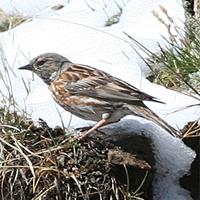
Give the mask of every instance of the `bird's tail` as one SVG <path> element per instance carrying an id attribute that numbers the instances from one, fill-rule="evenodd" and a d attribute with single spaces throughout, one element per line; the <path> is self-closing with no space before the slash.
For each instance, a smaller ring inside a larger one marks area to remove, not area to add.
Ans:
<path id="1" fill-rule="evenodd" d="M 173 136 L 178 137 L 180 138 L 180 134 L 178 130 L 177 130 L 171 126 L 166 122 L 162 119 L 160 117 L 147 107 L 143 106 L 131 105 L 127 105 L 128 109 L 132 111 L 134 115 L 144 118 L 151 121 L 155 123 L 166 130 L 167 131 Z"/>

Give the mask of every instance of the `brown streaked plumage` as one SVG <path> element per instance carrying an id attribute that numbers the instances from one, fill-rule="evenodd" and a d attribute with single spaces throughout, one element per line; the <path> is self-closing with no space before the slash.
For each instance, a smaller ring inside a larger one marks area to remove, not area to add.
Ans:
<path id="1" fill-rule="evenodd" d="M 107 73 L 89 66 L 71 63 L 67 58 L 55 53 L 44 53 L 31 60 L 29 64 L 18 69 L 26 69 L 35 72 L 48 86 L 53 95 L 56 102 L 61 105 L 64 109 L 81 118 L 98 122 L 94 127 L 79 137 L 82 138 L 86 136 L 94 130 L 106 124 L 116 122 L 125 116 L 133 114 L 151 121 L 157 124 L 166 130 L 171 134 L 178 137 L 177 131 L 158 116 L 145 105 L 142 101 L 150 101 L 162 103 L 155 98 L 141 91 L 135 87 Z"/>

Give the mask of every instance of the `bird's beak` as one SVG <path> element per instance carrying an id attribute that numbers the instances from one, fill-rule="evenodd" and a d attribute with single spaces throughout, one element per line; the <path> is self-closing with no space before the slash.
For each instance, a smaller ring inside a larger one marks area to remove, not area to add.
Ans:
<path id="1" fill-rule="evenodd" d="M 33 66 L 29 64 L 26 65 L 19 68 L 17 69 L 27 70 L 31 70 L 32 71 L 33 70 Z"/>

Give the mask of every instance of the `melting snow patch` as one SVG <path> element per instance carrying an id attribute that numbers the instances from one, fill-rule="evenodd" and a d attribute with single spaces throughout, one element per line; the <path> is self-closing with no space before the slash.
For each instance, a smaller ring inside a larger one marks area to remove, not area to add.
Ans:
<path id="1" fill-rule="evenodd" d="M 188 200 L 192 199 L 188 191 L 180 187 L 179 180 L 180 178 L 189 172 L 191 163 L 192 163 L 196 155 L 193 150 L 189 148 L 183 143 L 181 139 L 172 136 L 164 130 L 152 123 L 146 120 L 140 119 L 133 116 L 128 116 L 123 119 L 119 122 L 101 129 L 108 133 L 113 134 L 136 135 L 143 135 L 151 139 L 155 158 L 156 162 L 154 167 L 156 171 L 155 174 L 153 193 L 154 195 L 154 200 L 169 200 L 173 199 L 180 200 Z"/>

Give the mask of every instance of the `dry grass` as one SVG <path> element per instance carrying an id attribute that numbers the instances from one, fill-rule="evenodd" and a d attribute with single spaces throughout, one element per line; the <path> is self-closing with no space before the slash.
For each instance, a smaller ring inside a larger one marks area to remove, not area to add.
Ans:
<path id="1" fill-rule="evenodd" d="M 0 11 L 0 32 L 3 32 L 13 28 L 27 20 L 27 17 L 25 17 L 19 14 L 13 15 L 7 15 L 1 8 Z"/>
<path id="2" fill-rule="evenodd" d="M 134 180 L 129 179 L 129 170 L 125 171 L 130 167 L 123 167 L 123 162 L 120 167 L 121 173 L 126 172 L 127 179 L 124 184 L 120 179 L 116 178 L 119 171 L 116 164 L 111 163 L 108 159 L 108 154 L 109 150 L 120 151 L 118 147 L 106 141 L 97 139 L 90 139 L 90 141 L 85 141 L 79 142 L 69 141 L 70 138 L 66 135 L 64 130 L 60 128 L 53 129 L 49 128 L 45 122 L 40 121 L 40 126 L 33 125 L 32 121 L 24 117 L 20 117 L 15 113 L 6 112 L 2 108 L 0 111 L 0 185 L 0 199 L 4 200 L 17 199 L 30 199 L 34 200 L 57 199 L 117 199 L 140 199 L 140 190 L 147 177 L 143 180 L 146 170 L 147 169 L 143 169 L 143 175 L 140 179 Z M 135 188 L 130 187 L 133 181 L 138 182 Z M 134 172 L 133 167 L 130 171 Z"/>
<path id="3" fill-rule="evenodd" d="M 189 138 L 194 137 L 192 138 L 196 137 L 198 140 L 200 137 L 200 125 L 198 121 L 192 121 L 194 122 L 190 122 L 183 128 L 182 132 L 182 136 L 183 140 L 185 138 Z"/>

